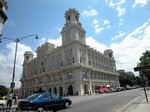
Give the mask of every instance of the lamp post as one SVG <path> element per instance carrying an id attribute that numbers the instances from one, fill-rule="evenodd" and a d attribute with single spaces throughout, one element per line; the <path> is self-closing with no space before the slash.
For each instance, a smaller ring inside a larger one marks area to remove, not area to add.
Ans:
<path id="1" fill-rule="evenodd" d="M 34 38 L 38 39 L 38 35 L 36 34 L 31 34 L 33 35 L 29 35 L 24 37 L 13 39 L 11 38 L 0 38 L 0 44 L 2 41 L 2 39 L 5 39 L 10 40 L 14 42 L 15 42 L 15 54 L 14 58 L 13 71 L 12 81 L 10 85 L 11 91 L 12 94 L 13 92 L 13 90 L 15 86 L 14 77 L 15 79 L 15 71 L 16 61 L 17 51 L 18 47 L 18 43 L 24 39 L 30 37 L 36 37 Z"/>
<path id="2" fill-rule="evenodd" d="M 138 66 L 134 68 L 134 71 L 139 71 L 140 75 L 141 75 L 141 79 L 143 88 L 145 95 L 146 101 L 148 102 L 147 92 L 146 91 L 145 86 L 144 82 L 145 84 L 145 79 L 144 78 L 145 74 L 144 73 L 146 72 L 150 72 L 150 65 L 141 65 L 143 66 Z"/>

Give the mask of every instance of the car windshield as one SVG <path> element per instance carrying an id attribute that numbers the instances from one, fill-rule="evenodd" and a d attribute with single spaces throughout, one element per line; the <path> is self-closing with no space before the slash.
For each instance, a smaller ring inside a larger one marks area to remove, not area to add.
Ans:
<path id="1" fill-rule="evenodd" d="M 33 100 L 40 96 L 40 94 L 36 94 L 32 95 L 28 97 L 27 96 L 27 100 Z"/>

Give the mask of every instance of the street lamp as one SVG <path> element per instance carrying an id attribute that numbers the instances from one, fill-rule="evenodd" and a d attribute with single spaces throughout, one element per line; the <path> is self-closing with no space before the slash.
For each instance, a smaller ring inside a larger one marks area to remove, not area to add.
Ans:
<path id="1" fill-rule="evenodd" d="M 11 91 L 12 94 L 13 92 L 13 90 L 15 86 L 14 77 L 15 79 L 15 71 L 16 61 L 17 51 L 18 47 L 18 43 L 24 39 L 30 37 L 36 37 L 34 38 L 38 39 L 38 35 L 36 34 L 31 34 L 33 35 L 29 35 L 24 37 L 13 39 L 11 38 L 0 38 L 0 44 L 2 41 L 2 39 L 5 39 L 10 40 L 16 43 L 15 52 L 14 61 L 13 72 L 12 81 L 10 85 Z"/>

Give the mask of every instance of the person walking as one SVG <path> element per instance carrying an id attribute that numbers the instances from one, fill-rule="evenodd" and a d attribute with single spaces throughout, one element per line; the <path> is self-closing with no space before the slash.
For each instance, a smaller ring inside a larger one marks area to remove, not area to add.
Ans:
<path id="1" fill-rule="evenodd" d="M 17 102 L 16 96 L 17 95 L 13 94 L 12 100 L 15 105 Z"/>
<path id="2" fill-rule="evenodd" d="M 13 94 L 12 93 L 8 95 L 7 106 L 8 107 L 10 108 L 12 106 L 12 102 Z"/>

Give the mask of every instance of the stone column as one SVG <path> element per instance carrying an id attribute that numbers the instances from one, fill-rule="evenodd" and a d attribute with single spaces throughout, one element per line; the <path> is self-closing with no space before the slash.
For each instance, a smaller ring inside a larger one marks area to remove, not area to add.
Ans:
<path id="1" fill-rule="evenodd" d="M 86 47 L 86 53 L 85 51 L 86 55 L 86 65 L 89 65 L 88 53 L 88 49 Z"/>
<path id="2" fill-rule="evenodd" d="M 76 87 L 75 85 L 75 91 L 77 91 L 79 95 L 84 95 L 83 84 L 82 76 L 82 72 L 79 68 L 78 70 L 76 70 L 74 75 L 76 75 L 75 79 L 76 81 L 75 80 L 76 84 L 75 83 Z"/>
<path id="3" fill-rule="evenodd" d="M 93 94 L 92 89 L 92 85 L 91 76 L 90 78 L 91 71 L 90 70 L 86 73 L 88 73 L 89 85 L 89 89 L 88 87 L 89 91 L 88 89 L 89 93 L 89 94 Z"/>
<path id="4" fill-rule="evenodd" d="M 75 63 L 78 64 L 80 63 L 80 53 L 79 46 L 75 46 L 75 53 L 74 51 L 75 55 L 74 53 L 75 59 Z"/>

